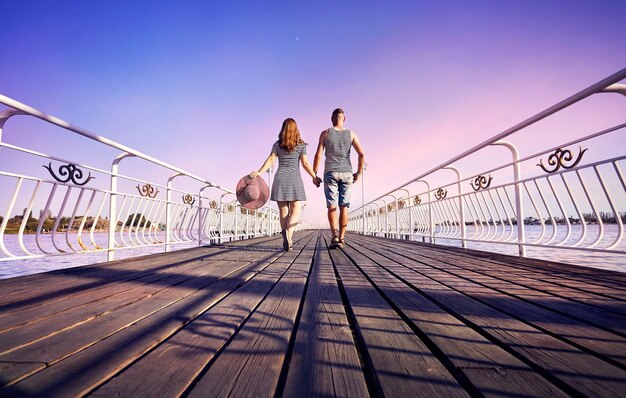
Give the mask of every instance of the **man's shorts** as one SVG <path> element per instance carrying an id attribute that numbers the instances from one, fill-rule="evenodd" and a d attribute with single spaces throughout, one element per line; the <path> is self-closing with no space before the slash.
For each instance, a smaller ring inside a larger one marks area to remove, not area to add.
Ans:
<path id="1" fill-rule="evenodd" d="M 351 189 L 353 181 L 353 174 L 350 172 L 344 172 L 330 171 L 324 173 L 324 192 L 325 194 L 327 207 L 331 207 L 342 206 L 349 207 L 350 203 Z"/>

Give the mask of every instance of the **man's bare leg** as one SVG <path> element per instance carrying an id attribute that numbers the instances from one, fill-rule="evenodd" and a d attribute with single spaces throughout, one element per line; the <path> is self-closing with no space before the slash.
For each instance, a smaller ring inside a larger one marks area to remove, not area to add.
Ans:
<path id="1" fill-rule="evenodd" d="M 334 206 L 330 207 L 328 207 L 328 219 L 333 239 L 338 238 L 339 238 L 338 233 L 338 223 L 337 208 Z"/>
<path id="2" fill-rule="evenodd" d="M 348 223 L 348 207 L 346 206 L 340 206 L 340 214 L 339 218 L 340 223 L 339 230 L 339 236 L 340 242 L 344 240 Z"/>
<path id="3" fill-rule="evenodd" d="M 292 246 L 292 242 L 293 234 L 298 223 L 300 215 L 301 207 L 299 201 L 293 201 L 289 203 L 289 214 L 286 231 L 287 235 L 287 239 L 290 247 Z"/>

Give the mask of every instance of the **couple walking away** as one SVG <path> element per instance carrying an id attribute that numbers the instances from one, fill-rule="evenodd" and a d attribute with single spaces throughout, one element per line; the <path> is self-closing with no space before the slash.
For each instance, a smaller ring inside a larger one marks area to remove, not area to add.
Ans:
<path id="1" fill-rule="evenodd" d="M 301 209 L 301 202 L 307 200 L 299 167 L 299 163 L 311 177 L 313 184 L 319 187 L 323 180 L 330 228 L 332 232 L 332 247 L 343 247 L 348 220 L 348 210 L 350 203 L 351 186 L 361 175 L 365 161 L 364 153 L 355 133 L 349 129 L 344 128 L 345 115 L 342 109 L 338 108 L 333 111 L 331 118 L 333 127 L 321 132 L 312 168 L 308 161 L 306 150 L 307 145 L 302 139 L 295 120 L 290 118 L 284 121 L 277 141 L 273 145 L 270 155 L 259 169 L 250 173 L 247 179 L 254 179 L 268 169 L 278 157 L 279 164 L 271 190 L 270 199 L 276 201 L 279 209 L 283 247 L 287 251 L 291 250 L 293 243 L 293 234 L 298 223 Z M 353 146 L 358 155 L 358 169 L 354 174 L 349 156 Z M 324 179 L 318 178 L 317 173 L 322 157 L 322 152 L 325 153 Z"/>

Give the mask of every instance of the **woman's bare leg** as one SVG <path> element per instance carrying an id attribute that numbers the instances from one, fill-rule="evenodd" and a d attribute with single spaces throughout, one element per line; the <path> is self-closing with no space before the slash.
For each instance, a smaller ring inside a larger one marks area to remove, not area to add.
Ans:
<path id="1" fill-rule="evenodd" d="M 289 217 L 290 205 L 289 207 L 290 202 L 286 201 L 278 201 L 277 204 L 279 209 L 279 213 L 280 223 L 282 229 L 285 230 L 288 228 Z"/>
<path id="2" fill-rule="evenodd" d="M 292 244 L 292 239 L 294 231 L 298 224 L 301 210 L 301 205 L 300 201 L 293 201 L 289 203 L 289 213 L 287 231 L 287 237 L 290 247 Z"/>
<path id="3" fill-rule="evenodd" d="M 287 234 L 287 230 L 289 222 L 289 215 L 290 205 L 289 207 L 290 202 L 286 201 L 276 201 L 279 209 L 279 215 L 281 227 L 281 234 L 283 238 L 283 246 L 284 250 L 288 251 L 290 246 L 290 242 L 288 241 Z"/>

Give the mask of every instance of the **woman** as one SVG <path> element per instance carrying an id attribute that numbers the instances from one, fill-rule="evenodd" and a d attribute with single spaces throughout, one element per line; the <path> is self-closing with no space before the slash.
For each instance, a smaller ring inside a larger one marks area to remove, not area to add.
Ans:
<path id="1" fill-rule="evenodd" d="M 321 179 L 316 176 L 307 159 L 306 152 L 306 143 L 302 140 L 295 119 L 287 118 L 283 123 L 277 140 L 274 144 L 270 154 L 260 169 L 249 174 L 250 179 L 263 173 L 274 163 L 275 159 L 279 158 L 279 165 L 275 175 L 271 190 L 270 199 L 277 202 L 279 210 L 283 241 L 283 247 L 285 251 L 291 250 L 293 233 L 298 222 L 301 208 L 300 202 L 306 200 L 306 196 L 298 162 L 301 163 L 306 172 L 311 176 L 315 185 L 319 187 Z"/>

